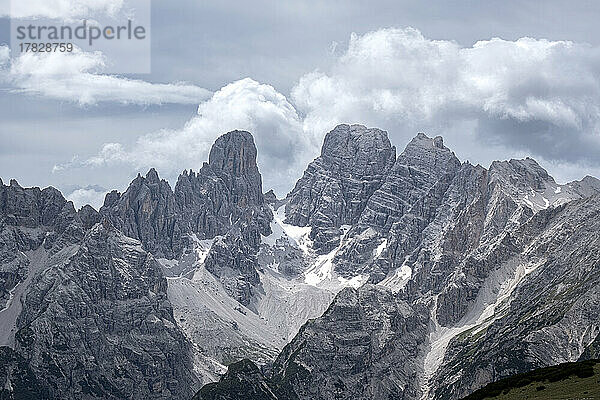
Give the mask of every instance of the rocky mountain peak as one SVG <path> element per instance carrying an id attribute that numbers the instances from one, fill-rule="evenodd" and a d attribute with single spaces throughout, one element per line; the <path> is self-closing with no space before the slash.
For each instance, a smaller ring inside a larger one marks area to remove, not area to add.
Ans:
<path id="1" fill-rule="evenodd" d="M 528 157 L 524 159 L 512 159 L 508 161 L 496 161 L 491 164 L 490 173 L 492 180 L 497 179 L 508 179 L 513 184 L 530 186 L 535 189 L 543 189 L 547 183 L 554 183 L 554 179 L 549 175 L 547 171 L 543 168 L 533 159 Z"/>
<path id="2" fill-rule="evenodd" d="M 431 138 L 426 134 L 422 132 L 419 132 L 416 137 L 412 139 L 411 143 L 416 146 L 427 147 L 432 147 L 442 149 L 444 149 L 444 142 L 442 136 L 438 136 Z"/>
<path id="3" fill-rule="evenodd" d="M 587 184 L 591 186 L 595 186 L 600 187 L 600 179 L 594 177 L 589 175 L 587 175 L 580 181 Z"/>
<path id="4" fill-rule="evenodd" d="M 209 164 L 213 169 L 227 173 L 234 176 L 239 176 L 258 173 L 256 161 L 257 152 L 252 135 L 246 131 L 235 130 L 227 133 L 219 137 L 212 146 L 209 157 Z"/>
<path id="5" fill-rule="evenodd" d="M 362 159 L 362 153 L 370 153 L 382 151 L 390 154 L 393 148 L 386 132 L 376 128 L 368 128 L 362 125 L 349 125 L 343 124 L 336 127 L 326 135 L 322 148 L 321 157 L 339 159 L 348 159 L 355 161 Z"/>
<path id="6" fill-rule="evenodd" d="M 85 229 L 89 229 L 90 228 L 100 221 L 101 218 L 99 213 L 90 205 L 84 205 L 77 213 Z"/>
<path id="7" fill-rule="evenodd" d="M 269 209 L 265 206 L 262 188 L 262 179 L 256 163 L 257 152 L 252 135 L 248 132 L 236 130 L 220 136 L 215 142 L 211 149 L 208 162 L 197 173 L 191 172 L 180 175 L 174 193 L 186 225 L 201 238 L 211 238 L 217 235 L 222 235 L 229 231 L 232 225 L 247 219 L 262 220 L 259 224 L 264 234 L 270 232 L 268 225 L 272 216 Z"/>
<path id="8" fill-rule="evenodd" d="M 451 150 L 445 147 L 443 137 L 441 136 L 430 137 L 424 133 L 420 132 L 409 142 L 405 149 L 403 153 L 407 155 L 417 153 L 424 152 L 422 151 L 433 153 L 449 153 L 454 154 Z"/>
<path id="9" fill-rule="evenodd" d="M 490 170 L 511 170 L 523 173 L 530 173 L 546 177 L 549 176 L 546 170 L 541 167 L 535 160 L 529 157 L 522 159 L 511 159 L 507 161 L 494 161 L 491 166 Z"/>
<path id="10" fill-rule="evenodd" d="M 159 176 L 157 172 L 154 168 L 152 168 L 147 172 L 146 177 L 146 181 L 151 184 L 159 183 L 160 181 Z"/>
<path id="11" fill-rule="evenodd" d="M 370 196 L 379 188 L 387 173 L 396 160 L 396 149 L 391 145 L 386 131 L 359 125 L 339 125 L 326 135 L 322 149 L 321 156 L 310 163 L 303 176 L 289 195 L 286 210 L 287 220 L 296 225 L 314 227 L 310 235 L 319 251 L 328 251 L 337 246 L 339 242 L 341 225 L 355 223 L 364 209 Z"/>
<path id="12" fill-rule="evenodd" d="M 443 137 L 439 136 L 432 138 L 423 133 L 420 133 L 410 141 L 403 152 L 399 156 L 394 167 L 395 171 L 411 168 L 419 170 L 423 172 L 439 178 L 440 176 L 452 171 L 456 170 L 460 167 L 461 163 L 452 151 L 444 145 Z"/>
<path id="13" fill-rule="evenodd" d="M 568 183 L 567 186 L 571 188 L 578 194 L 583 198 L 598 194 L 600 194 L 600 180 L 591 176 L 587 176 L 580 180 Z"/>
<path id="14" fill-rule="evenodd" d="M 112 191 L 106 194 L 103 207 L 111 207 L 116 204 L 116 203 L 119 199 L 121 197 L 121 193 L 120 193 L 116 190 L 112 190 Z"/>
<path id="15" fill-rule="evenodd" d="M 274 206 L 276 203 L 280 201 L 277 197 L 272 188 L 269 191 L 264 194 L 265 202 L 270 205 Z"/>
<path id="16" fill-rule="evenodd" d="M 379 188 L 370 196 L 357 224 L 353 226 L 348 235 L 349 241 L 335 256 L 336 271 L 344 277 L 353 276 L 359 273 L 369 274 L 372 281 L 376 282 L 387 274 L 389 267 L 384 259 L 377 263 L 373 262 L 373 254 L 381 253 L 382 249 L 387 248 L 389 253 L 402 254 L 411 250 L 422 231 L 434 216 L 431 211 L 438 207 L 443 195 L 462 165 L 453 152 L 444 146 L 442 137 L 431 138 L 423 133 L 419 133 L 411 141 L 397 159 L 393 166 L 386 174 Z M 401 238 L 397 231 L 411 231 L 407 238 Z M 389 237 L 382 246 L 382 237 L 389 234 Z M 409 224 L 411 230 L 403 228 Z"/>
<path id="17" fill-rule="evenodd" d="M 107 194 L 100 214 L 111 221 L 115 227 L 130 237 L 140 240 L 146 249 L 157 257 L 176 258 L 180 256 L 191 233 L 201 238 L 210 238 L 227 233 L 238 221 L 251 226 L 250 220 L 261 220 L 254 225 L 260 226 L 260 233 L 269 234 L 269 223 L 272 217 L 269 209 L 264 206 L 264 199 L 262 191 L 262 180 L 256 162 L 257 151 L 251 134 L 244 131 L 232 131 L 218 138 L 211 149 L 209 160 L 198 172 L 184 170 L 179 177 L 174 192 L 167 181 L 160 179 L 158 172 L 153 168 L 148 171 L 144 177 L 139 173 L 123 194 L 113 191 Z M 82 215 L 86 217 L 86 223 L 91 224 L 98 219 L 87 209 Z M 259 233 L 249 233 L 249 229 L 243 228 L 244 234 L 249 235 L 254 246 Z"/>
<path id="18" fill-rule="evenodd" d="M 101 215 L 109 219 L 115 227 L 128 236 L 141 241 L 147 250 L 156 255 L 170 258 L 178 255 L 183 247 L 181 231 L 177 217 L 178 211 L 174 195 L 168 182 L 160 179 L 155 169 L 150 169 L 145 177 L 138 175 L 131 183 L 127 190 L 121 195 L 115 191 L 111 192 L 106 195 L 104 206 L 99 211 Z"/>

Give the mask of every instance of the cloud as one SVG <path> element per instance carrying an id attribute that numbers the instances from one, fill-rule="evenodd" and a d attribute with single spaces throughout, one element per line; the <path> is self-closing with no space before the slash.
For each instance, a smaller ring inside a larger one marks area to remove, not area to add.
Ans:
<path id="1" fill-rule="evenodd" d="M 581 170 L 600 170 L 600 138 L 598 132 L 600 121 L 600 49 L 581 43 L 525 38 L 514 41 L 495 39 L 480 41 L 468 48 L 451 41 L 426 39 L 417 29 L 382 29 L 362 35 L 352 34 L 347 48 L 327 71 L 315 71 L 302 76 L 292 90 L 291 101 L 271 87 L 247 78 L 227 85 L 200 104 L 197 115 L 180 130 L 162 131 L 142 136 L 132 147 L 119 143 L 106 143 L 95 156 L 56 166 L 55 170 L 79 167 L 99 168 L 125 164 L 139 171 L 153 167 L 172 181 L 185 168 L 198 169 L 207 158 L 210 147 L 218 136 L 233 129 L 245 129 L 254 133 L 259 151 L 259 166 L 263 175 L 266 189 L 274 187 L 281 196 L 291 188 L 310 160 L 317 155 L 324 135 L 338 123 L 359 123 L 386 129 L 394 143 L 401 146 L 419 131 L 444 135 L 447 143 L 461 158 L 485 164 L 497 159 L 532 155 L 545 162 L 560 176 L 571 177 Z"/>
<path id="2" fill-rule="evenodd" d="M 453 135 L 452 131 L 469 123 L 480 142 L 531 152 L 552 160 L 575 162 L 586 161 L 598 164 L 600 108 L 600 49 L 585 44 L 524 38 L 514 41 L 495 39 L 477 42 L 471 47 L 463 47 L 452 41 L 427 39 L 417 29 L 383 29 L 362 35 L 352 34 L 347 50 L 327 72 L 313 72 L 302 77 L 292 91 L 292 101 L 304 117 L 304 129 L 314 134 L 327 131 L 339 122 L 359 122 L 386 128 L 404 140 L 419 130 L 434 131 L 431 133 Z M 475 149 L 465 149 L 464 153 L 477 153 Z M 457 137 L 469 134 L 456 132 Z"/>
<path id="3" fill-rule="evenodd" d="M 65 196 L 68 200 L 72 201 L 77 209 L 89 204 L 97 210 L 103 205 L 105 194 L 106 196 L 107 191 L 97 187 L 87 187 L 85 188 L 80 188 L 73 191 L 69 194 Z"/>
<path id="4" fill-rule="evenodd" d="M 0 73 L 8 67 L 10 62 L 10 49 L 8 46 L 4 45 L 0 45 Z"/>
<path id="5" fill-rule="evenodd" d="M 253 133 L 258 149 L 258 163 L 262 174 L 265 189 L 273 188 L 283 195 L 315 153 L 320 143 L 303 132 L 301 121 L 294 108 L 284 96 L 268 85 L 261 84 L 251 79 L 243 79 L 232 83 L 215 92 L 210 99 L 200 104 L 198 108 L 198 115 L 193 118 L 180 130 L 166 130 L 140 137 L 134 146 L 128 148 L 120 143 L 108 143 L 94 156 L 84 160 L 75 159 L 64 165 L 55 166 L 54 170 L 58 171 L 78 166 L 99 167 L 121 164 L 127 165 L 141 171 L 155 166 L 161 174 L 173 181 L 183 169 L 193 168 L 197 171 L 208 158 L 209 150 L 217 137 L 231 130 L 240 129 Z"/>
<path id="6" fill-rule="evenodd" d="M 124 0 L 13 0 L 5 2 L 0 10 L 0 16 L 5 16 L 13 18 L 48 18 L 68 20 L 82 18 L 86 18 L 92 15 L 102 14 L 113 15 L 122 9 Z"/>
<path id="7" fill-rule="evenodd" d="M 159 84 L 112 75 L 102 74 L 107 62 L 102 52 L 84 52 L 77 48 L 71 53 L 25 53 L 13 59 L 10 67 L 2 70 L 3 80 L 9 83 L 16 92 L 77 103 L 81 105 L 90 105 L 102 102 L 116 102 L 126 104 L 139 104 L 143 105 L 172 103 L 183 104 L 197 104 L 210 96 L 210 92 L 197 86 L 181 83 Z M 6 50 L 0 47 L 0 64 L 6 64 Z"/>

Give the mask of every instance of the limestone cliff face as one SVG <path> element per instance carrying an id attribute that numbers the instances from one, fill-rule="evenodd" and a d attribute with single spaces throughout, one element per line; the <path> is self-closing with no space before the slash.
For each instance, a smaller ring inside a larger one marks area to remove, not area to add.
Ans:
<path id="1" fill-rule="evenodd" d="M 79 240 L 83 237 L 83 228 L 82 223 L 75 210 L 72 203 L 66 201 L 58 190 L 51 187 L 42 190 L 38 188 L 22 188 L 14 179 L 7 187 L 0 182 L 0 309 L 6 306 L 11 296 L 11 291 L 21 282 L 26 279 L 29 271 L 29 261 L 24 252 L 31 251 L 41 247 L 49 249 Z"/>
<path id="2" fill-rule="evenodd" d="M 181 253 L 186 244 L 186 239 L 183 233 L 179 218 L 180 212 L 169 184 L 164 180 L 160 180 L 156 171 L 152 168 L 145 177 L 138 175 L 123 194 L 113 191 L 106 196 L 105 203 L 100 210 L 100 214 L 109 219 L 114 225 L 118 229 L 128 236 L 140 240 L 146 249 L 159 257 L 172 258 Z"/>
<path id="3" fill-rule="evenodd" d="M 342 225 L 351 225 L 357 222 L 372 194 L 379 189 L 387 173 L 395 162 L 396 151 L 389 141 L 387 133 L 378 129 L 369 129 L 360 125 L 340 125 L 326 135 L 320 157 L 311 162 L 292 192 L 288 196 L 286 211 L 287 221 L 294 225 L 312 227 L 311 235 L 315 248 L 321 252 L 328 252 L 339 245 Z"/>
<path id="4" fill-rule="evenodd" d="M 517 265 L 512 281 L 516 287 L 503 291 L 508 294 L 505 300 L 499 303 L 492 321 L 482 331 L 474 328 L 455 338 L 450 344 L 445 356 L 444 363 L 434 376 L 433 383 L 435 398 L 459 398 L 494 380 L 532 369 L 590 357 L 585 354 L 593 354 L 600 331 L 599 325 L 600 293 L 600 255 L 597 249 L 600 243 L 598 216 L 600 212 L 600 196 L 596 195 L 551 210 L 541 211 L 505 239 L 506 245 L 495 251 L 502 252 L 500 256 L 493 255 L 489 260 L 497 260 L 492 271 L 502 271 Z"/>
<path id="5" fill-rule="evenodd" d="M 200 398 L 213 399 L 215 393 L 230 393 L 224 384 L 238 377 L 245 387 L 256 387 L 259 394 L 279 400 L 350 398 L 431 399 L 457 399 L 494 380 L 548 365 L 588 358 L 598 354 L 600 281 L 597 215 L 600 210 L 599 180 L 590 177 L 561 186 L 532 158 L 495 162 L 488 168 L 460 162 L 440 137 L 416 136 L 392 164 L 376 162 L 375 149 L 383 149 L 380 132 L 362 127 L 340 126 L 327 135 L 321 156 L 312 162 L 287 198 L 286 223 L 310 228 L 310 243 L 302 245 L 317 252 L 317 277 L 342 282 L 371 282 L 339 292 L 326 312 L 319 318 L 307 322 L 292 341 L 281 352 L 269 374 L 231 372 Z M 369 182 L 369 166 L 378 165 L 381 173 L 370 191 L 353 190 L 352 181 Z M 374 164 L 360 162 L 367 153 Z"/>
<path id="6" fill-rule="evenodd" d="M 68 398 L 157 398 L 192 395 L 197 380 L 192 371 L 192 357 L 189 344 L 175 323 L 166 293 L 166 281 L 157 262 L 144 250 L 139 242 L 122 234 L 108 220 L 98 223 L 100 215 L 88 206 L 76 212 L 71 202 L 66 201 L 56 189 L 22 188 L 13 180 L 9 186 L 0 185 L 0 272 L 3 303 L 0 309 L 0 346 L 1 367 L 2 397 L 51 399 Z"/>
<path id="7" fill-rule="evenodd" d="M 441 200 L 460 166 L 460 162 L 450 150 L 444 146 L 441 137 L 431 138 L 421 133 L 410 142 L 389 171 L 380 187 L 368 200 L 365 208 L 357 222 L 350 231 L 348 244 L 336 254 L 335 268 L 343 277 L 349 277 L 359 273 L 369 274 L 371 281 L 375 283 L 383 279 L 394 266 L 373 258 L 373 254 L 384 239 L 394 248 L 395 244 L 392 240 L 400 235 L 405 234 L 411 241 L 415 241 L 432 219 Z M 399 260 L 401 265 L 403 259 L 401 255 L 397 255 L 394 261 Z M 416 244 L 408 244 L 412 251 Z"/>
<path id="8" fill-rule="evenodd" d="M 151 255 L 144 251 L 138 241 L 125 236 L 106 221 L 94 226 L 80 243 L 63 249 L 52 256 L 42 251 L 35 262 L 43 263 L 44 272 L 32 283 L 24 300 L 23 309 L 17 321 L 16 350 L 26 360 L 34 374 L 42 379 L 50 389 L 53 398 L 129 398 L 133 399 L 183 397 L 192 395 L 195 379 L 192 372 L 191 348 L 176 325 L 166 293 L 167 283 L 158 264 Z"/>
<path id="9" fill-rule="evenodd" d="M 349 288 L 340 292 L 323 316 L 304 325 L 300 332 L 282 352 L 274 365 L 273 381 L 279 383 L 278 391 L 289 396 L 284 398 L 315 399 L 348 398 L 357 399 L 402 398 L 416 398 L 419 389 L 413 384 L 417 381 L 419 368 L 418 361 L 419 350 L 424 344 L 427 330 L 428 316 L 425 308 L 412 306 L 396 298 L 387 290 L 367 284 L 359 290 Z"/>
<path id="10" fill-rule="evenodd" d="M 232 226 L 238 225 L 251 246 L 258 248 L 261 233 L 266 235 L 270 233 L 269 224 L 272 218 L 272 214 L 264 199 L 262 188 L 262 179 L 256 163 L 257 151 L 251 134 L 244 131 L 232 131 L 218 138 L 211 149 L 209 160 L 197 173 L 185 171 L 179 178 L 175 190 L 175 196 L 180 210 L 182 225 L 202 239 L 209 239 L 219 235 L 224 235 L 231 230 Z"/>

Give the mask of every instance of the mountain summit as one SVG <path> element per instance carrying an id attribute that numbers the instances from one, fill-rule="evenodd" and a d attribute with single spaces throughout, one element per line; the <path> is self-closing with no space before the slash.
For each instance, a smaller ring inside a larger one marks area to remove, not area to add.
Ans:
<path id="1" fill-rule="evenodd" d="M 248 131 L 231 131 L 217 139 L 200 171 L 183 170 L 174 189 L 151 168 L 145 176 L 138 175 L 124 193 L 109 192 L 99 213 L 87 206 L 78 212 L 56 189 L 22 188 L 16 181 L 0 186 L 0 339 L 0 385 L 3 394 L 47 398 L 188 398 L 206 382 L 196 399 L 238 399 L 249 391 L 270 400 L 354 399 L 455 400 L 499 378 L 554 364 L 599 357 L 600 263 L 600 181 L 590 177 L 561 186 L 533 159 L 497 161 L 488 168 L 460 161 L 439 136 L 416 135 L 398 156 L 385 131 L 358 125 L 339 125 L 326 135 L 320 155 L 308 167 L 284 201 L 263 192 L 254 140 Z"/>
<path id="2" fill-rule="evenodd" d="M 360 125 L 340 125 L 326 135 L 320 157 L 311 162 L 291 193 L 287 196 L 286 215 L 288 223 L 299 226 L 310 226 L 315 248 L 320 252 L 328 252 L 339 245 L 342 226 L 356 223 L 364 209 L 370 196 L 380 187 L 387 172 L 395 162 L 396 150 L 389 141 L 387 132 L 377 129 L 370 129 Z"/>
<path id="3" fill-rule="evenodd" d="M 432 138 L 420 132 L 397 158 L 384 132 L 355 125 L 340 125 L 326 135 L 321 155 L 310 164 L 286 200 L 283 229 L 293 233 L 285 224 L 304 228 L 309 241 L 294 239 L 309 258 L 304 281 L 316 286 L 342 288 L 321 317 L 307 322 L 277 357 L 270 376 L 262 376 L 254 368 L 251 377 L 236 367 L 218 383 L 197 394 L 201 399 L 212 399 L 214 392 L 226 397 L 225 382 L 239 382 L 235 390 L 260 387 L 266 397 L 281 400 L 347 398 L 457 399 L 495 379 L 531 369 L 597 355 L 594 350 L 598 335 L 598 307 L 584 311 L 583 304 L 596 304 L 598 255 L 595 228 L 600 196 L 595 178 L 560 186 L 532 158 L 493 163 L 489 169 L 460 162 L 439 136 Z"/>

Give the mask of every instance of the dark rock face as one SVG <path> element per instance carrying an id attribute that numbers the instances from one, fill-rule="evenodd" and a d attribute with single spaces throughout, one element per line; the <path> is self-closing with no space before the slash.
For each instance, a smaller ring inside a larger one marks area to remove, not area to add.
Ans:
<path id="1" fill-rule="evenodd" d="M 251 134 L 244 131 L 232 131 L 218 138 L 211 150 L 208 163 L 205 163 L 198 173 L 185 171 L 179 178 L 174 192 L 186 227 L 203 239 L 225 234 L 237 223 L 246 223 L 251 221 L 258 226 L 259 231 L 267 235 L 270 233 L 269 223 L 272 218 L 270 210 L 265 203 L 262 191 L 262 180 L 256 162 L 256 148 Z M 251 237 L 253 248 L 260 244 Z"/>
<path id="2" fill-rule="evenodd" d="M 378 129 L 369 129 L 360 125 L 340 125 L 327 134 L 322 149 L 321 156 L 310 163 L 302 178 L 298 181 L 293 191 L 289 194 L 286 209 L 287 221 L 296 226 L 312 226 L 311 238 L 314 242 L 314 246 L 318 251 L 327 252 L 339 245 L 341 232 L 339 228 L 345 224 L 350 225 L 357 222 L 372 194 L 380 187 L 387 172 L 395 161 L 396 151 L 387 137 L 387 133 Z"/>
<path id="3" fill-rule="evenodd" d="M 600 359 L 600 335 L 598 335 L 594 341 L 588 345 L 580 357 L 578 361 L 583 361 L 595 359 Z"/>
<path id="4" fill-rule="evenodd" d="M 300 399 L 342 399 L 415 398 L 417 393 L 416 380 L 418 368 L 416 358 L 423 343 L 427 329 L 428 316 L 426 310 L 410 307 L 407 303 L 398 300 L 387 290 L 367 285 L 360 290 L 346 289 L 340 292 L 324 315 L 316 320 L 308 322 L 294 339 L 282 352 L 275 363 L 273 379 L 284 393 L 292 393 Z"/>
<path id="5" fill-rule="evenodd" d="M 223 376 L 219 382 L 205 385 L 191 400 L 238 400 L 242 399 L 249 400 L 281 400 L 282 398 L 274 394 L 269 381 L 265 378 L 257 367 L 250 361 L 246 359 L 229 366 L 227 374 Z"/>
<path id="6" fill-rule="evenodd" d="M 183 234 L 178 216 L 179 211 L 172 191 L 169 184 L 164 180 L 160 180 L 156 171 L 152 168 L 145 177 L 139 175 L 130 185 L 126 192 L 121 195 L 114 191 L 106 195 L 104 206 L 100 209 L 100 213 L 111 221 L 117 229 L 121 230 L 127 236 L 140 240 L 146 249 L 158 257 L 173 258 L 180 254 L 185 245 L 185 238 Z"/>
<path id="7" fill-rule="evenodd" d="M 58 234 L 64 233 L 76 219 L 76 214 L 72 203 L 66 201 L 60 192 L 56 189 L 51 187 L 41 190 L 38 188 L 21 188 L 15 180 L 11 180 L 10 186 L 0 186 L 0 214 L 3 226 L 18 226 L 35 229 L 41 226 L 45 226 L 52 229 Z"/>
<path id="8" fill-rule="evenodd" d="M 417 203 L 427 196 L 432 189 L 443 179 L 449 182 L 460 166 L 460 162 L 452 152 L 444 146 L 442 137 L 437 137 L 432 139 L 421 133 L 408 144 L 403 153 L 399 156 L 381 188 L 370 198 L 365 211 L 361 216 L 360 225 L 371 226 L 387 230 Z"/>
<path id="9" fill-rule="evenodd" d="M 166 297 L 166 282 L 156 261 L 141 248 L 139 242 L 124 236 L 107 222 L 99 225 L 100 215 L 89 206 L 78 211 L 55 189 L 22 188 L 13 180 L 10 186 L 0 186 L 0 272 L 2 295 L 0 339 L 12 347 L 0 347 L 0 379 L 2 383 L 2 398 L 56 399 L 61 398 L 159 398 L 175 396 L 191 396 L 195 382 L 192 370 L 189 345 L 173 320 L 171 307 Z"/>
<path id="10" fill-rule="evenodd" d="M 50 388 L 52 398 L 166 398 L 191 396 L 195 379 L 192 372 L 190 347 L 174 322 L 171 307 L 166 296 L 167 283 L 157 262 L 141 248 L 140 243 L 123 235 L 105 221 L 88 232 L 80 245 L 64 249 L 51 258 L 44 254 L 40 259 L 47 267 L 43 274 L 33 282 L 25 299 L 23 311 L 19 317 L 16 349 L 24 358 L 35 375 L 45 381 Z"/>
<path id="11" fill-rule="evenodd" d="M 243 399 L 248 398 L 286 400 L 309 399 L 321 400 L 338 399 L 395 399 L 414 398 L 418 392 L 417 377 L 418 366 L 414 359 L 423 343 L 427 327 L 428 317 L 424 308 L 417 311 L 402 301 L 395 300 L 389 291 L 373 286 L 367 286 L 360 290 L 348 289 L 341 292 L 321 318 L 306 323 L 296 337 L 282 352 L 273 366 L 272 376 L 267 378 L 259 372 L 258 368 L 246 360 L 230 367 L 226 375 L 217 383 L 207 385 L 196 395 L 195 399 Z M 257 397 L 244 397 L 244 391 Z M 403 343 L 401 350 L 396 342 Z"/>
<path id="12" fill-rule="evenodd" d="M 21 355 L 17 353 L 9 347 L 0 347 L 0 398 L 8 400 L 48 400 L 51 398 L 48 388 L 41 382 L 37 378 L 33 373 L 26 362 Z"/>
<path id="13" fill-rule="evenodd" d="M 279 238 L 273 246 L 263 246 L 258 255 L 259 261 L 259 265 L 277 265 L 277 271 L 287 277 L 292 278 L 301 276 L 302 273 L 306 271 L 309 265 L 302 250 L 296 247 L 291 246 L 287 238 Z"/>
<path id="14" fill-rule="evenodd" d="M 261 283 L 257 270 L 258 262 L 255 253 L 241 237 L 233 235 L 225 235 L 227 236 L 217 238 L 213 244 L 207 256 L 204 264 L 206 269 L 216 277 L 218 277 L 223 286 L 230 296 L 236 299 L 242 304 L 252 309 L 251 300 L 256 295 Z"/>
<path id="15" fill-rule="evenodd" d="M 11 180 L 10 186 L 0 185 L 0 309 L 5 306 L 10 296 L 9 292 L 27 277 L 29 261 L 23 252 L 34 250 L 43 245 L 47 250 L 57 244 L 74 242 L 80 239 L 84 234 L 72 203 L 65 200 L 58 190 L 50 187 L 43 190 L 36 188 L 22 188 L 15 180 Z"/>
<path id="16" fill-rule="evenodd" d="M 523 278 L 521 283 L 512 294 L 505 313 L 478 335 L 467 335 L 459 337 L 451 343 L 446 356 L 445 365 L 436 376 L 436 398 L 459 398 L 491 381 L 530 370 L 592 355 L 600 331 L 598 327 L 600 303 L 600 254 L 598 250 L 600 243 L 600 196 L 571 203 L 557 209 L 540 212 L 510 237 L 514 250 L 511 258 L 506 261 L 518 260 L 526 266 L 527 279 Z"/>
<path id="17" fill-rule="evenodd" d="M 344 277 L 349 277 L 359 273 L 370 273 L 372 282 L 377 282 L 384 278 L 392 267 L 383 263 L 373 263 L 373 252 L 389 232 L 393 236 L 404 235 L 418 236 L 432 218 L 441 196 L 445 193 L 460 165 L 459 161 L 451 151 L 443 145 L 442 137 L 430 138 L 421 133 L 411 141 L 390 170 L 381 186 L 369 199 L 357 223 L 349 233 L 350 243 L 336 255 L 335 267 L 337 272 Z M 409 224 L 413 225 L 408 232 L 404 230 Z M 403 260 L 398 254 L 398 259 L 401 265 Z"/>
<path id="18" fill-rule="evenodd" d="M 84 229 L 89 229 L 96 224 L 100 222 L 102 218 L 98 211 L 89 205 L 85 205 L 79 210 L 77 214 L 83 225 Z"/>

